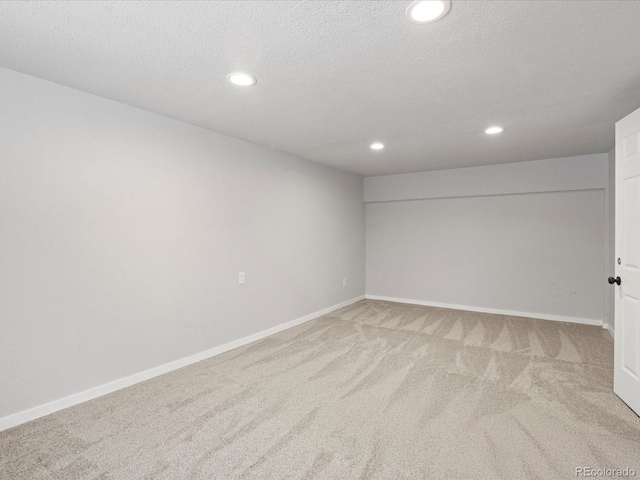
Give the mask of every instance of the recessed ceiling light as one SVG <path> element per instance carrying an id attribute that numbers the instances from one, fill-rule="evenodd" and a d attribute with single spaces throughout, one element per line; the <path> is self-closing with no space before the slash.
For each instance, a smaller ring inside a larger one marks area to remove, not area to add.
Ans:
<path id="1" fill-rule="evenodd" d="M 406 18 L 415 23 L 424 24 L 437 21 L 446 15 L 449 11 L 451 7 L 451 0 L 419 0 L 411 3 L 405 11 Z"/>
<path id="2" fill-rule="evenodd" d="M 256 78 L 248 74 L 240 72 L 235 72 L 227 75 L 227 80 L 235 85 L 242 86 L 254 86 L 257 82 Z"/>
<path id="3" fill-rule="evenodd" d="M 483 132 L 490 135 L 497 134 L 503 132 L 504 129 L 502 127 L 498 126 L 493 126 L 488 128 Z"/>
<path id="4" fill-rule="evenodd" d="M 370 148 L 373 150 L 381 150 L 384 148 L 384 144 L 383 144 L 379 142 L 375 142 L 370 145 Z"/>

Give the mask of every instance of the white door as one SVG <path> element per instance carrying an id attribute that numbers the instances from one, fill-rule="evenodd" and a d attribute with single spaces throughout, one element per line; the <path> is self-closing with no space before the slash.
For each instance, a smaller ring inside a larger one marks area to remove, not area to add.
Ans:
<path id="1" fill-rule="evenodd" d="M 615 143 L 615 177 L 616 202 L 615 209 L 615 277 L 608 280 L 616 290 L 615 301 L 615 349 L 614 372 L 614 392 L 632 409 L 640 415 L 640 109 L 616 123 Z"/>

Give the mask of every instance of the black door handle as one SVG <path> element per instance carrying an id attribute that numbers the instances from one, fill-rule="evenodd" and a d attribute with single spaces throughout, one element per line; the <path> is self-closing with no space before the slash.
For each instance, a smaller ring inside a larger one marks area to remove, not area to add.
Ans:
<path id="1" fill-rule="evenodd" d="M 613 284 L 615 283 L 618 285 L 622 284 L 621 283 L 621 279 L 619 276 L 615 278 L 614 277 L 610 277 L 608 278 L 608 282 L 609 284 Z"/>

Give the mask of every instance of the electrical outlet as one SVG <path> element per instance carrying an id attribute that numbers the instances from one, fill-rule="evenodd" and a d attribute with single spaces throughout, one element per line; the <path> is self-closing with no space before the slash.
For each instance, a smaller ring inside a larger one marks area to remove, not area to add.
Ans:
<path id="1" fill-rule="evenodd" d="M 345 278 L 343 278 L 343 281 L 342 286 L 345 287 L 347 286 L 347 279 Z"/>
<path id="2" fill-rule="evenodd" d="M 239 272 L 239 285 L 244 285 L 245 283 L 245 272 Z"/>

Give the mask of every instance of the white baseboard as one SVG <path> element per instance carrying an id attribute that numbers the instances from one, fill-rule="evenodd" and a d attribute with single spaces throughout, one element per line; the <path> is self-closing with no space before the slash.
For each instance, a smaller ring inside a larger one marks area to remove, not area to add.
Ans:
<path id="1" fill-rule="evenodd" d="M 522 317 L 565 322 L 602 326 L 603 322 L 599 320 L 545 314 L 496 309 L 481 307 L 476 307 L 435 302 L 380 296 L 366 294 L 366 298 L 368 299 L 427 306 L 469 311 Z"/>
<path id="2" fill-rule="evenodd" d="M 603 323 L 602 328 L 608 330 L 608 331 L 612 337 L 613 338 L 615 339 L 615 333 L 614 329 L 611 325 L 607 323 Z"/>
<path id="3" fill-rule="evenodd" d="M 32 408 L 5 417 L 0 419 L 0 431 L 16 426 L 61 410 L 113 392 L 192 364 L 259 340 L 279 332 L 301 324 L 357 302 L 364 299 L 363 295 L 268 329 L 178 360 L 149 369 L 115 381 Z"/>

